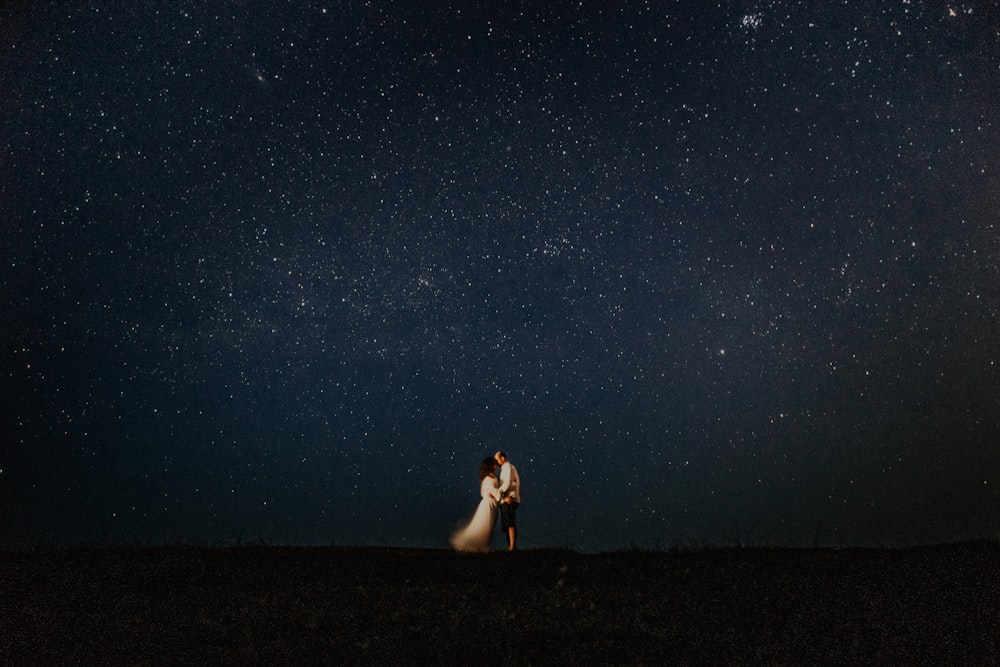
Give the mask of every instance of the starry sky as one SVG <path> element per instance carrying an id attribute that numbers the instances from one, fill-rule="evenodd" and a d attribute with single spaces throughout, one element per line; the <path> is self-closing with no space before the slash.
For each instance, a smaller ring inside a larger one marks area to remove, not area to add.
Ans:
<path id="1" fill-rule="evenodd" d="M 696 544 L 901 545 L 997 536 L 1000 528 L 1000 12 L 991 1 L 849 0 L 452 2 L 98 0 L 2 5 L 0 27 L 0 545 L 276 543 L 440 547 L 478 502 L 478 463 L 503 448 L 521 473 L 520 545 L 602 550 Z"/>

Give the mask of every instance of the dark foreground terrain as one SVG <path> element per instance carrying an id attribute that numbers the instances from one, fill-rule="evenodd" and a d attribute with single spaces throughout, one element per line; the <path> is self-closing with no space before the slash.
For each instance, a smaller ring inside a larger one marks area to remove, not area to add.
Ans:
<path id="1" fill-rule="evenodd" d="M 0 554 L 0 665 L 195 664 L 456 664 L 489 666 L 572 664 L 1000 664 L 1000 544 L 982 542 L 901 550 L 851 550 L 750 548 L 596 554 L 541 550 L 468 556 L 434 550 L 266 547 L 78 550 Z"/>

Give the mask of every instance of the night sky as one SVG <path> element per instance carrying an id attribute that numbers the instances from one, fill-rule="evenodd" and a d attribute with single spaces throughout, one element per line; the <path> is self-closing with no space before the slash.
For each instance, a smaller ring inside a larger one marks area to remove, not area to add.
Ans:
<path id="1" fill-rule="evenodd" d="M 342 2 L 139 0 L 3 4 L 0 25 L 0 546 L 100 544 L 316 544 L 445 547 L 452 528 L 476 509 L 480 459 L 504 448 L 521 473 L 520 547 L 567 546 L 587 550 L 740 542 L 809 545 L 901 545 L 1000 536 L 1000 10 L 991 2 L 808 0 L 612 2 Z"/>

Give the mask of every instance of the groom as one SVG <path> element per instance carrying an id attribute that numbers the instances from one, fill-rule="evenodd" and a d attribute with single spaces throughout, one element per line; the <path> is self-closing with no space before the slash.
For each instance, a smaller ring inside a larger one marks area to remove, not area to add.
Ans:
<path id="1" fill-rule="evenodd" d="M 499 477 L 500 483 L 499 489 L 501 496 L 500 505 L 501 527 L 506 533 L 508 545 L 508 551 L 514 551 L 516 547 L 516 514 L 520 501 L 520 482 L 518 473 L 514 465 L 508 459 L 504 451 L 497 451 L 493 458 L 500 467 L 500 473 Z"/>

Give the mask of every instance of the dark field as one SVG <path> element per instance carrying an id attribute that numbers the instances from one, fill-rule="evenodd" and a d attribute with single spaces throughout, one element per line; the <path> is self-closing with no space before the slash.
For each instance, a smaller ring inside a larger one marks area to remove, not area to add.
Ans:
<path id="1" fill-rule="evenodd" d="M 5 665 L 190 664 L 453 664 L 478 665 L 617 664 L 1000 664 L 1000 545 L 988 542 L 901 550 L 859 550 L 746 548 L 595 554 L 540 550 L 467 556 L 435 550 L 261 547 L 79 550 L 0 554 L 0 663 Z"/>

